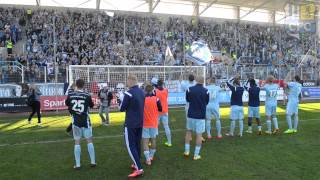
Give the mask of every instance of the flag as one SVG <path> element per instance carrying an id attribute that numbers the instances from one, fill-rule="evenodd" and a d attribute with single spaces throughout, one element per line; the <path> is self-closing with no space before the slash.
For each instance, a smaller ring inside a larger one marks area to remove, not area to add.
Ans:
<path id="1" fill-rule="evenodd" d="M 202 65 L 211 61 L 212 59 L 212 55 L 210 50 L 205 42 L 200 40 L 201 41 L 197 41 L 193 42 L 189 50 L 187 50 L 186 55 L 186 59 L 191 61 L 199 65 Z"/>

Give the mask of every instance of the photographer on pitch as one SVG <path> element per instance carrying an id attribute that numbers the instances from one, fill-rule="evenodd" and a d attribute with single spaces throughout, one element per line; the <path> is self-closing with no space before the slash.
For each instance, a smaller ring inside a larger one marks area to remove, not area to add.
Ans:
<path id="1" fill-rule="evenodd" d="M 99 90 L 98 96 L 100 100 L 99 114 L 101 118 L 102 125 L 108 125 L 110 124 L 109 115 L 109 109 L 111 102 L 111 101 L 113 97 L 112 93 L 110 92 L 107 85 L 104 85 L 102 89 Z M 104 117 L 104 112 L 106 115 L 106 117 Z"/>

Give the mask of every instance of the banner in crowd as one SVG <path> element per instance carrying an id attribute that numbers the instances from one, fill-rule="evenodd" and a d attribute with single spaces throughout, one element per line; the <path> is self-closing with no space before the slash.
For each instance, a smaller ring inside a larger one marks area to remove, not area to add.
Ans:
<path id="1" fill-rule="evenodd" d="M 56 96 L 54 95 L 60 96 L 64 95 L 64 91 L 65 87 L 64 88 L 64 83 L 38 83 L 40 84 L 35 84 L 39 89 L 43 96 Z"/>
<path id="2" fill-rule="evenodd" d="M 16 97 L 16 96 L 20 97 L 22 94 L 22 87 L 20 85 L 10 84 L 1 84 L 0 87 L 0 98 L 9 97 Z"/>
<path id="3" fill-rule="evenodd" d="M 303 99 L 320 99 L 320 88 L 314 87 L 303 87 L 302 90 L 302 95 Z"/>
<path id="4" fill-rule="evenodd" d="M 10 98 L 0 98 L 0 112 L 27 112 L 31 110 L 31 109 L 26 103 L 27 97 L 14 97 Z"/>

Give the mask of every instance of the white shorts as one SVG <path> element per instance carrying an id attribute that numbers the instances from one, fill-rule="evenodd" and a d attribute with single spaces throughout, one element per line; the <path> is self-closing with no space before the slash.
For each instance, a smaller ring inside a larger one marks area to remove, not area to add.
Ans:
<path id="1" fill-rule="evenodd" d="M 81 128 L 74 125 L 72 126 L 73 130 L 73 134 L 74 140 L 79 140 L 83 137 L 87 139 L 92 137 L 92 127 L 87 128 L 83 127 Z"/>

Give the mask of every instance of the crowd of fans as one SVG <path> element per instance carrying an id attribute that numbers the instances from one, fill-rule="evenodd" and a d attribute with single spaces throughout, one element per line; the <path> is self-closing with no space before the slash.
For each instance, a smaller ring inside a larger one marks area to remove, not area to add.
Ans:
<path id="1" fill-rule="evenodd" d="M 118 14 L 112 17 L 103 12 L 93 11 L 82 11 L 64 10 L 58 11 L 43 9 L 32 10 L 32 14 L 26 14 L 26 10 L 13 8 L 0 9 L 0 46 L 5 46 L 5 42 L 9 39 L 16 43 L 22 36 L 26 37 L 25 55 L 14 55 L 9 58 L 21 63 L 27 67 L 26 74 L 29 81 L 37 81 L 35 74 L 39 74 L 46 66 L 48 75 L 53 75 L 54 53 L 54 38 L 56 42 L 56 58 L 62 75 L 68 65 L 160 65 L 168 64 L 173 65 L 184 65 L 184 49 L 188 50 L 193 41 L 201 39 L 205 41 L 211 50 L 221 52 L 222 62 L 229 65 L 251 66 L 252 63 L 274 67 L 280 64 L 288 67 L 297 67 L 303 54 L 307 54 L 309 50 L 313 49 L 312 53 L 317 57 L 320 52 L 315 47 L 314 34 L 304 34 L 303 38 L 295 38 L 282 26 L 276 26 L 242 23 L 206 21 L 201 19 L 197 22 L 177 17 L 165 17 Z M 170 62 L 166 61 L 166 48 L 170 46 L 174 61 Z M 304 65 L 319 67 L 319 60 L 305 60 Z"/>

